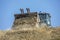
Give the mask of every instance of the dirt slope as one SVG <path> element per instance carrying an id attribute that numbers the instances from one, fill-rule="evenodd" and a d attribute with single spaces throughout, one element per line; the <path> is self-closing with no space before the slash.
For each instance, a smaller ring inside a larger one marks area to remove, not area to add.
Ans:
<path id="1" fill-rule="evenodd" d="M 60 40 L 60 28 L 54 28 L 44 27 L 40 27 L 42 28 L 37 28 L 31 29 L 33 28 L 29 29 L 26 29 L 22 30 L 24 29 L 20 30 L 12 30 L 6 31 L 4 32 L 0 31 L 0 40 Z"/>

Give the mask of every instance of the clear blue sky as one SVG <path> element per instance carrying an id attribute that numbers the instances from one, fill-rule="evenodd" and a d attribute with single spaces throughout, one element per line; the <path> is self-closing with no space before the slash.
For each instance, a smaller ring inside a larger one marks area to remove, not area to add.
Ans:
<path id="1" fill-rule="evenodd" d="M 4 30 L 9 29 L 11 28 L 14 20 L 14 14 L 19 13 L 20 13 L 20 10 L 18 9 L 23 8 L 26 13 L 25 7 L 26 8 L 30 8 L 32 13 L 32 11 L 38 11 L 36 12 L 42 11 L 43 12 L 47 12 L 51 14 L 51 22 L 52 26 L 60 26 L 60 0 L 0 0 L 0 30 Z"/>

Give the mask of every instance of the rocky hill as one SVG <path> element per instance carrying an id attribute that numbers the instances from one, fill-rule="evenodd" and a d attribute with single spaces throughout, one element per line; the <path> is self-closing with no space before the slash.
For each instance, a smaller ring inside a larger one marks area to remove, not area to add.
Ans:
<path id="1" fill-rule="evenodd" d="M 25 28 L 17 30 L 12 30 L 4 31 L 0 31 L 0 40 L 60 40 L 60 27 L 55 28 L 44 26 L 43 26 L 39 28 Z"/>

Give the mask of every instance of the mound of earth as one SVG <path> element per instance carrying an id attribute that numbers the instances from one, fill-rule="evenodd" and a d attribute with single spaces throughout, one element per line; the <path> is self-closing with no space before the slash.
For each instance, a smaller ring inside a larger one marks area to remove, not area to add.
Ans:
<path id="1" fill-rule="evenodd" d="M 27 29 L 26 27 L 26 29 L 16 30 L 10 30 L 3 32 L 0 31 L 0 36 L 1 34 L 0 39 L 1 40 L 60 40 L 60 28 L 54 28 L 46 27 L 42 27 L 40 28 L 33 28 L 35 29 L 31 28 Z"/>

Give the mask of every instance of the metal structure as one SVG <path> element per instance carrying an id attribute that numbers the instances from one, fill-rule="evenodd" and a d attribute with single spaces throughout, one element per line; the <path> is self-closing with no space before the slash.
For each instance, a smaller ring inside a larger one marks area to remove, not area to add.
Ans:
<path id="1" fill-rule="evenodd" d="M 49 26 L 51 26 L 51 17 L 49 13 L 39 13 L 39 15 L 41 22 L 39 23 L 45 23 Z"/>
<path id="2" fill-rule="evenodd" d="M 31 9 L 27 8 L 26 7 L 27 13 L 24 13 L 24 9 L 21 8 L 20 10 L 21 12 L 22 13 L 18 14 L 13 15 L 15 16 L 14 25 L 13 23 L 13 28 L 20 26 L 19 27 L 21 28 L 26 26 L 27 28 L 27 26 L 30 27 L 40 27 L 41 24 L 44 23 L 48 26 L 51 26 L 51 20 L 50 19 L 51 17 L 49 13 L 45 13 L 39 12 L 41 13 L 35 12 L 30 12 L 30 10 Z"/>

